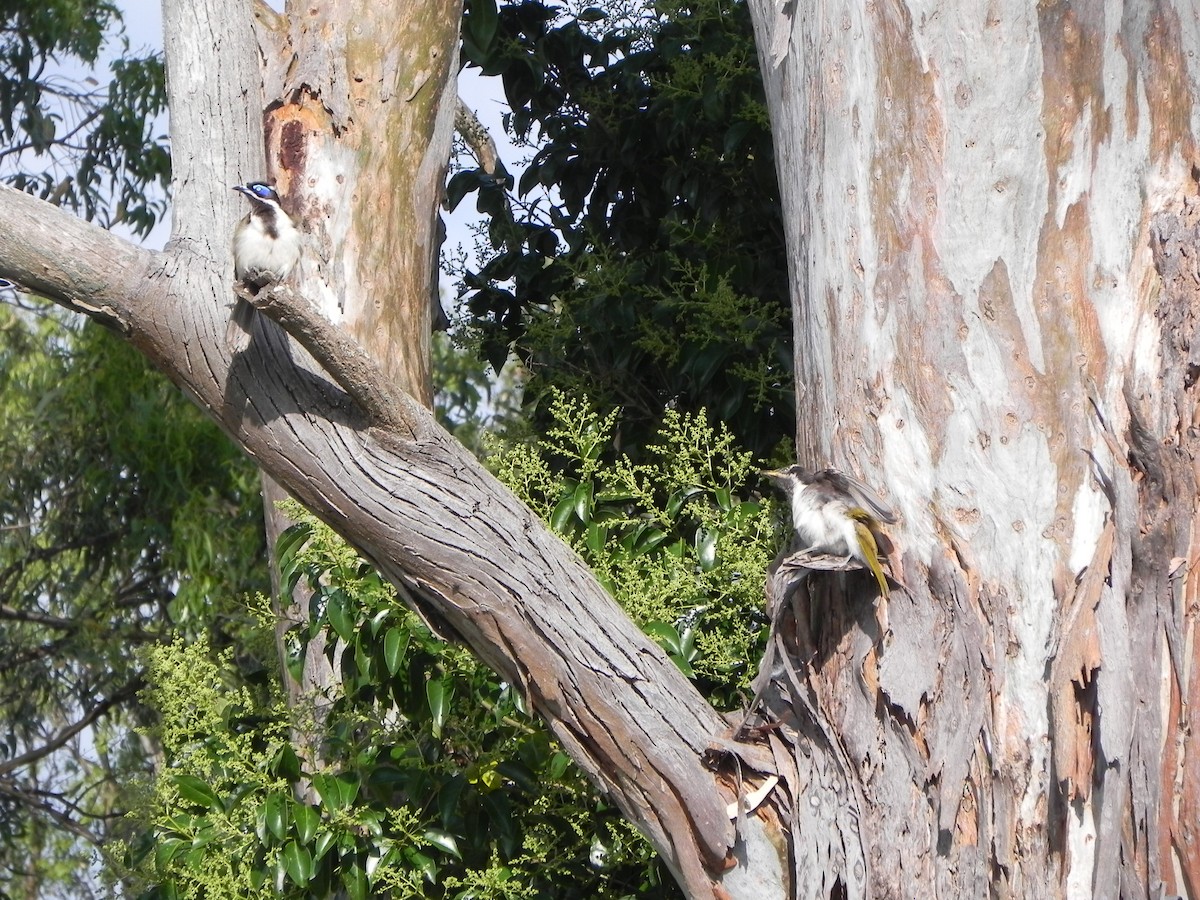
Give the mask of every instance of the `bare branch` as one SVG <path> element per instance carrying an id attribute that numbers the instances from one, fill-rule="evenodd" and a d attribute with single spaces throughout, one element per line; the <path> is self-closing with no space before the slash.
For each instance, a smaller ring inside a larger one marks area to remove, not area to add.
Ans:
<path id="1" fill-rule="evenodd" d="M 459 98 L 457 104 L 455 114 L 455 130 L 463 139 L 483 170 L 489 175 L 496 175 L 499 163 L 499 155 L 494 139 L 472 109 Z"/>
<path id="2" fill-rule="evenodd" d="M 0 796 L 4 796 L 26 808 L 37 811 L 47 816 L 63 829 L 90 843 L 98 845 L 102 843 L 101 837 L 62 812 L 54 808 L 44 797 L 40 796 L 43 792 L 29 790 L 12 783 L 9 779 L 0 778 Z"/>
<path id="3" fill-rule="evenodd" d="M 109 711 L 113 707 L 130 699 L 144 686 L 143 680 L 139 678 L 121 688 L 104 700 L 91 707 L 81 718 L 71 725 L 64 728 L 43 744 L 0 764 L 0 775 L 4 775 L 40 759 L 48 755 L 62 746 Z"/>
<path id="4" fill-rule="evenodd" d="M 59 209 L 17 190 L 0 185 L 0 232 L 6 235 L 0 260 L 0 278 L 13 281 L 27 290 L 43 295 L 66 307 L 88 315 L 128 335 L 132 326 L 110 304 L 98 299 L 125 288 L 129 278 L 144 273 L 156 255 Z"/>
<path id="5" fill-rule="evenodd" d="M 20 610 L 6 604 L 0 604 L 0 620 L 16 621 L 42 625 L 63 630 L 75 630 L 78 626 L 78 621 L 55 616 L 37 611 L 30 611 Z"/>

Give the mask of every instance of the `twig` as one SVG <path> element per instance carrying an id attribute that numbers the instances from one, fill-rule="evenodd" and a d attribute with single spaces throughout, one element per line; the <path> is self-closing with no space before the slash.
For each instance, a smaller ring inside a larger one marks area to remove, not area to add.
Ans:
<path id="1" fill-rule="evenodd" d="M 143 680 L 139 677 L 91 708 L 81 719 L 60 731 L 48 741 L 40 746 L 0 764 L 0 775 L 5 775 L 31 762 L 38 760 L 67 743 L 73 737 L 98 719 L 114 706 L 134 696 L 144 685 Z"/>

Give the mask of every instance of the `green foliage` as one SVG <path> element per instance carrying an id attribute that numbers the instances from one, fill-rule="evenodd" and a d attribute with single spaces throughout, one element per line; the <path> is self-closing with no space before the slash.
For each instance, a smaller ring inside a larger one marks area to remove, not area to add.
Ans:
<path id="1" fill-rule="evenodd" d="M 237 686 L 229 650 L 212 660 L 207 640 L 201 639 L 189 645 L 179 641 L 147 651 L 147 675 L 150 686 L 144 698 L 159 714 L 159 723 L 149 734 L 161 748 L 166 762 L 153 782 L 148 811 L 156 822 L 153 841 L 143 841 L 126 856 L 127 865 L 146 864 L 175 887 L 168 893 L 151 891 L 147 896 L 230 898 L 271 896 L 270 886 L 253 880 L 255 853 L 262 853 L 256 830 L 286 836 L 294 817 L 285 779 L 271 763 L 290 749 L 282 715 L 263 715 L 263 703 L 246 688 Z M 283 865 L 278 849 L 270 861 Z"/>
<path id="2" fill-rule="evenodd" d="M 44 879 L 61 878 L 65 894 L 85 898 L 89 841 L 101 844 L 123 806 L 122 785 L 146 767 L 145 750 L 128 729 L 140 712 L 133 700 L 142 670 L 131 651 L 175 634 L 210 635 L 217 644 L 239 643 L 243 668 L 261 677 L 271 659 L 250 655 L 244 635 L 253 623 L 233 596 L 266 584 L 260 503 L 254 471 L 215 428 L 132 348 L 95 326 L 69 327 L 41 306 L 20 310 L 0 305 L 0 524 L 0 717 L 6 724 L 0 743 L 0 762 L 27 759 L 0 776 L 0 884 L 38 865 Z M 53 736 L 94 713 L 88 741 L 54 745 Z"/>
<path id="3" fill-rule="evenodd" d="M 153 651 L 148 698 L 162 717 L 155 734 L 166 756 L 143 816 L 143 832 L 124 857 L 131 883 L 141 882 L 142 898 L 325 897 L 341 891 L 351 898 L 667 897 L 677 895 L 647 845 L 593 790 L 540 724 L 526 715 L 521 698 L 461 648 L 445 645 L 402 605 L 374 571 L 328 529 L 293 505 L 287 512 L 301 522 L 280 536 L 278 556 L 288 595 L 298 584 L 310 594 L 310 620 L 287 634 L 288 665 L 298 668 L 319 632 L 342 680 L 336 696 L 314 699 L 327 708 L 318 755 L 293 748 L 287 708 L 237 685 L 228 653 L 213 659 L 204 645 L 162 647 Z"/>
<path id="4" fill-rule="evenodd" d="M 196 621 L 206 629 L 214 595 L 234 596 L 267 583 L 261 569 L 264 554 L 256 473 L 226 438 L 135 350 L 94 325 L 69 326 L 42 307 L 29 314 L 0 305 L 0 396 L 6 427 L 0 434 L 0 469 L 7 474 L 0 505 L 0 520 L 6 527 L 0 548 L 19 564 L 24 580 L 0 584 L 7 598 L 37 591 L 44 608 L 65 610 L 78 603 L 88 579 L 97 579 L 95 591 L 116 591 L 129 607 L 158 606 L 178 625 Z M 219 611 L 235 617 L 239 613 L 229 604 Z"/>
<path id="5" fill-rule="evenodd" d="M 650 17 L 627 13 L 616 18 L 593 6 L 572 17 L 559 7 L 530 0 L 497 6 L 493 0 L 469 0 L 464 25 L 464 62 L 501 79 L 511 108 L 509 130 L 536 148 L 513 199 L 506 192 L 507 179 L 465 169 L 447 185 L 451 206 L 475 192 L 479 210 L 489 217 L 488 236 L 493 253 L 478 271 L 463 273 L 469 320 L 485 355 L 498 370 L 512 350 L 528 371 L 526 394 L 539 432 L 550 422 L 546 403 L 553 389 L 590 396 L 602 410 L 622 408 L 619 430 L 622 449 L 635 457 L 656 432 L 665 405 L 693 414 L 705 407 L 755 453 L 766 455 L 794 431 L 790 321 L 783 233 L 769 126 L 746 4 L 721 0 L 658 4 Z"/>
<path id="6" fill-rule="evenodd" d="M 434 410 L 439 422 L 476 455 L 483 451 L 483 437 L 487 429 L 507 430 L 520 427 L 520 384 L 513 367 L 507 367 L 498 375 L 490 371 L 484 371 L 484 366 L 471 350 L 457 343 L 447 332 L 436 332 L 431 341 L 433 378 L 435 389 Z"/>
<path id="7" fill-rule="evenodd" d="M 622 457 L 612 464 L 603 461 L 619 416 L 614 411 L 602 416 L 586 404 L 554 393 L 549 409 L 553 423 L 540 442 L 502 447 L 488 461 L 498 476 L 574 547 L 627 612 L 670 653 L 675 662 L 723 710 L 739 706 L 761 654 L 764 631 L 762 576 L 779 546 L 772 505 L 748 497 L 759 476 L 751 453 L 740 451 L 725 426 L 713 428 L 704 417 L 667 410 L 658 436 L 645 447 L 644 462 Z"/>
<path id="8" fill-rule="evenodd" d="M 0 3 L 0 145 L 0 179 L 18 189 L 27 191 L 109 226 L 121 221 L 140 234 L 146 234 L 165 211 L 165 194 L 171 173 L 167 136 L 153 134 L 156 117 L 166 109 L 165 74 L 161 56 L 124 56 L 113 63 L 104 88 L 96 87 L 95 79 L 71 80 L 59 70 L 64 59 L 89 68 L 97 64 L 103 48 L 116 44 L 129 53 L 119 30 L 121 19 L 118 6 L 101 0 L 43 0 L 39 2 L 12 2 Z"/>

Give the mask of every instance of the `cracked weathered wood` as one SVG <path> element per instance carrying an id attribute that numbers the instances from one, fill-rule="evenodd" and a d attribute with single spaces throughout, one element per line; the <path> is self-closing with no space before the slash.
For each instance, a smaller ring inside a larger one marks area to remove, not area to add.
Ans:
<path id="1" fill-rule="evenodd" d="M 129 339 L 199 403 L 263 469 L 364 553 L 443 632 L 465 641 L 503 678 L 522 688 L 572 756 L 650 836 L 694 896 L 703 896 L 711 878 L 702 865 L 718 871 L 732 843 L 732 828 L 713 775 L 700 764 L 709 740 L 727 727 L 658 647 L 627 618 L 575 555 L 417 404 L 410 405 L 412 432 L 390 433 L 372 425 L 344 391 L 295 359 L 302 351 L 277 330 L 259 329 L 251 351 L 230 358 L 217 333 L 228 285 L 209 262 L 133 249 L 117 239 L 23 194 L 0 187 L 0 268 L 6 277 L 70 306 L 104 307 L 129 328 Z"/>
<path id="2" fill-rule="evenodd" d="M 284 285 L 275 285 L 252 295 L 245 292 L 247 301 L 278 324 L 313 356 L 318 365 L 356 402 L 371 424 L 415 440 L 415 401 L 393 385 L 381 369 L 349 335 L 334 326 L 311 304 Z"/>

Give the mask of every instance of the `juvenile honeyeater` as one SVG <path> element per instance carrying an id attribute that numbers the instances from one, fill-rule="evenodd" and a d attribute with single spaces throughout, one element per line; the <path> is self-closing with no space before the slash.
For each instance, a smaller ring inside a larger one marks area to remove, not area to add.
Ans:
<path id="1" fill-rule="evenodd" d="M 889 545 L 879 529 L 880 523 L 895 523 L 895 515 L 873 490 L 850 476 L 832 469 L 811 472 L 799 465 L 792 465 L 781 469 L 762 473 L 788 494 L 791 503 L 792 521 L 800 548 L 808 552 L 857 560 L 872 572 L 883 595 L 889 591 L 880 561 L 880 547 Z"/>

